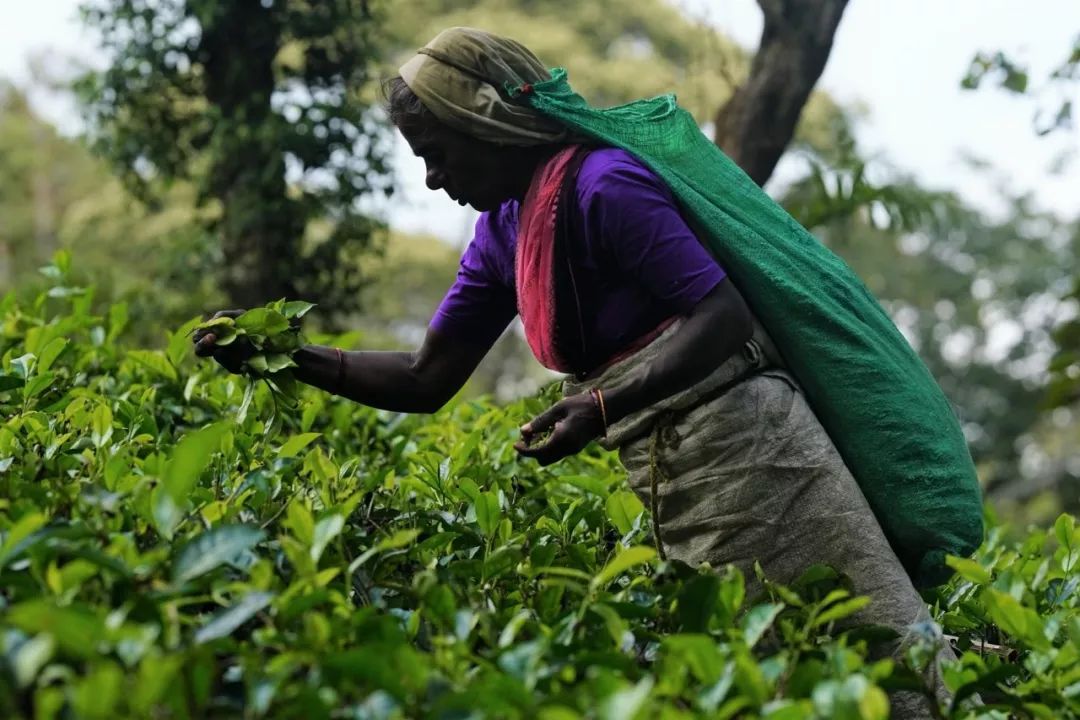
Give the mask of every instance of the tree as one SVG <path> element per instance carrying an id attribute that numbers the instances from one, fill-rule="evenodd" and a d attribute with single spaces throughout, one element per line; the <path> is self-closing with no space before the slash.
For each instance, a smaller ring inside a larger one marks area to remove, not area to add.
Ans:
<path id="1" fill-rule="evenodd" d="M 37 267 L 48 260 L 57 247 L 59 226 L 64 214 L 72 203 L 100 182 L 104 174 L 99 165 L 78 144 L 60 136 L 55 129 L 34 114 L 24 93 L 0 81 L 0 215 L 0 288 L 11 289 L 21 277 L 35 274 Z"/>
<path id="2" fill-rule="evenodd" d="M 766 182 L 790 143 L 805 105 L 825 66 L 847 0 L 757 0 L 765 16 L 761 40 L 746 79 L 715 115 L 715 142 L 760 186 Z"/>
<path id="3" fill-rule="evenodd" d="M 90 114 L 90 134 L 95 148 L 111 161 L 129 189 L 151 204 L 159 201 L 175 181 L 191 181 L 198 190 L 198 203 L 210 211 L 206 224 L 220 239 L 220 254 L 213 262 L 232 304 L 246 308 L 282 296 L 305 297 L 322 304 L 328 313 L 354 309 L 362 279 L 353 258 L 371 244 L 379 224 L 357 211 L 357 200 L 387 192 L 385 135 L 376 112 L 362 99 L 376 51 L 375 22 L 364 0 L 328 0 L 316 4 L 302 0 L 218 2 L 214 0 L 96 0 L 83 7 L 87 22 L 98 30 L 111 64 L 103 73 L 87 75 L 78 86 Z M 330 230 L 315 238 L 307 231 L 313 219 L 331 219 Z"/>
<path id="4" fill-rule="evenodd" d="M 1040 102 L 1034 119 L 1035 131 L 1041 136 L 1073 128 L 1073 98 L 1069 92 L 1080 88 L 1080 34 L 1064 59 L 1050 74 L 1041 88 L 1031 88 L 1027 68 L 1003 52 L 980 52 L 974 58 L 961 85 L 968 89 L 978 89 L 985 79 L 992 79 L 1004 90 L 1019 95 L 1033 94 L 1038 101 L 1053 87 L 1061 91 L 1050 105 L 1052 110 L 1048 113 L 1045 101 Z M 1074 312 L 1072 317 L 1060 324 L 1055 334 L 1059 349 L 1050 365 L 1053 380 L 1049 386 L 1050 405 L 1054 407 L 1080 405 L 1080 317 Z M 1074 303 L 1080 303 L 1080 275 L 1076 275 L 1072 296 Z"/>
<path id="5" fill-rule="evenodd" d="M 1055 86 L 1060 87 L 1080 82 L 1080 35 L 1076 36 L 1072 48 L 1065 52 L 1064 58 L 1046 79 L 1042 86 L 1033 88 L 1030 82 L 1030 74 L 1026 66 L 1002 51 L 991 52 L 985 51 L 978 52 L 972 60 L 967 72 L 961 83 L 962 87 L 969 90 L 978 89 L 984 81 L 990 80 L 1006 91 L 1019 95 L 1042 95 Z M 1059 96 L 1050 105 L 1050 113 L 1044 104 L 1036 113 L 1034 120 L 1036 132 L 1041 136 L 1072 127 L 1073 98 Z"/>
<path id="6" fill-rule="evenodd" d="M 1080 275 L 1072 270 L 1071 291 L 1054 318 L 1053 338 L 1057 346 L 1048 367 L 1050 377 L 1037 386 L 1045 401 L 1042 408 L 1046 415 L 1043 422 L 1042 435 L 1047 438 L 1047 445 L 1058 446 L 1043 455 L 1042 464 L 1052 467 L 1064 480 L 1062 487 L 1071 480 L 1072 492 L 1061 492 L 1061 498 L 1074 498 L 1070 509 L 1076 510 L 1076 487 L 1080 485 L 1080 455 L 1073 450 L 1080 435 L 1076 414 L 1080 409 L 1080 314 L 1075 310 L 1080 303 Z M 1064 50 L 1061 62 L 1043 79 L 1032 82 L 1031 73 L 1025 64 L 1003 51 L 981 51 L 975 55 L 961 84 L 966 89 L 975 90 L 990 82 L 1007 92 L 1030 99 L 1036 106 L 1033 122 L 1033 130 L 1038 136 L 1060 135 L 1074 128 L 1073 111 L 1077 91 L 1080 87 L 1080 33 L 1070 47 Z M 1068 252 L 1061 265 L 1065 272 L 1074 267 L 1076 254 L 1080 247 L 1080 221 L 1063 235 L 1068 239 L 1062 243 Z"/>

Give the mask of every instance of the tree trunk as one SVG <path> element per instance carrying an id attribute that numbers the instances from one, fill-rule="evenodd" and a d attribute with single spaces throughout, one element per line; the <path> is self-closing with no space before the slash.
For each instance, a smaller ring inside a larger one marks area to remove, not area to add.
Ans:
<path id="1" fill-rule="evenodd" d="M 835 33 L 848 0 L 757 0 L 764 14 L 764 26 L 759 48 L 753 60 L 749 76 L 716 115 L 715 142 L 760 186 L 767 181 L 794 134 L 802 110 L 829 57 Z"/>
<path id="2" fill-rule="evenodd" d="M 282 39 L 281 15 L 257 0 L 230 3 L 211 4 L 203 20 L 200 52 L 206 71 L 206 95 L 219 114 L 211 144 L 208 181 L 204 190 L 222 204 L 222 215 L 217 229 L 221 234 L 223 254 L 222 285 L 233 307 L 248 308 L 285 297 L 295 298 L 299 243 L 305 227 L 303 212 L 297 201 L 287 197 L 284 154 L 274 143 L 275 134 L 261 131 L 277 122 L 270 103 L 275 87 L 273 63 Z"/>

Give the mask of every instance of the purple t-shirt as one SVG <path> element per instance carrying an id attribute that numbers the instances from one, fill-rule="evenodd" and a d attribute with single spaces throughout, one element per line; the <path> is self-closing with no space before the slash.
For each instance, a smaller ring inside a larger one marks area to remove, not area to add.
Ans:
<path id="1" fill-rule="evenodd" d="M 576 275 L 587 337 L 616 354 L 672 316 L 687 313 L 725 277 L 724 271 L 702 246 L 679 213 L 672 194 L 663 181 L 627 151 L 609 148 L 592 151 L 581 166 L 577 186 L 584 251 L 579 251 L 580 269 Z M 517 314 L 515 283 L 515 255 L 518 225 L 518 201 L 508 201 L 495 211 L 481 213 L 473 238 L 462 258 L 458 276 L 431 320 L 432 329 L 490 347 Z"/>

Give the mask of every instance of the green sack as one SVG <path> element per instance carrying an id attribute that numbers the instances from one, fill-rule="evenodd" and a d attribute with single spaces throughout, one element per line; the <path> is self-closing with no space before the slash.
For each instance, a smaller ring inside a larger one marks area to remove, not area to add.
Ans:
<path id="1" fill-rule="evenodd" d="M 773 339 L 862 490 L 897 555 L 918 587 L 938 585 L 952 574 L 943 561 L 946 554 L 969 556 L 982 541 L 981 493 L 975 469 L 957 418 L 929 371 L 855 273 L 763 191 L 700 131 L 693 118 L 668 95 L 608 109 L 594 109 L 570 88 L 565 70 L 556 68 L 550 81 L 508 90 L 515 97 L 581 135 L 630 151 L 664 179 L 680 202 L 687 219 L 736 284 Z"/>

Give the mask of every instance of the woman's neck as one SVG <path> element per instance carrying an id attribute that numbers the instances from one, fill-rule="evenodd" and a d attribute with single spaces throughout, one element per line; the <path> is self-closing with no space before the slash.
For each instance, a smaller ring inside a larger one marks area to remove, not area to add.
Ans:
<path id="1" fill-rule="evenodd" d="M 512 199 L 523 202 L 537 170 L 562 148 L 559 146 L 546 145 L 515 149 L 515 156 L 510 162 L 510 166 L 506 175 L 509 181 Z"/>

